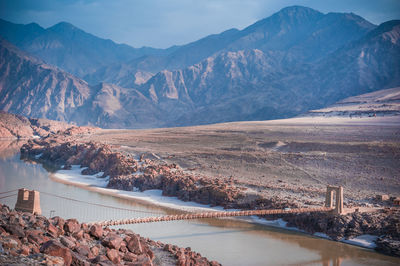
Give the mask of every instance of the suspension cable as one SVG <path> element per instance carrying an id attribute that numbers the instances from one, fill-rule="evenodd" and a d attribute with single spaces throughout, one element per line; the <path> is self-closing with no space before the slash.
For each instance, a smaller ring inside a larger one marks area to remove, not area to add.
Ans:
<path id="1" fill-rule="evenodd" d="M 154 212 L 139 210 L 135 209 L 131 209 L 113 206 L 96 203 L 93 203 L 75 199 L 70 198 L 63 196 L 58 195 L 46 192 L 40 191 L 39 191 L 40 193 L 51 196 L 59 198 L 77 202 L 83 203 L 91 205 L 114 209 L 127 211 L 145 213 L 149 214 L 164 215 L 164 213 Z"/>
<path id="2" fill-rule="evenodd" d="M 9 197 L 15 196 L 18 194 L 16 193 L 14 194 L 13 194 L 6 196 L 0 197 L 0 199 L 8 198 Z"/>
<path id="3" fill-rule="evenodd" d="M 15 189 L 13 190 L 2 192 L 0 192 L 0 194 L 5 194 L 17 191 L 20 189 Z"/>

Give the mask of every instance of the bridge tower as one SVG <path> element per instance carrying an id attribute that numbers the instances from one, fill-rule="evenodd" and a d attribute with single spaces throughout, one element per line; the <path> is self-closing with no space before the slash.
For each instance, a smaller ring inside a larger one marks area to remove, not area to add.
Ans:
<path id="1" fill-rule="evenodd" d="M 335 191 L 336 195 L 336 202 L 335 209 L 332 211 L 336 214 L 342 214 L 344 213 L 343 206 L 343 187 L 341 186 L 327 186 L 326 196 L 325 205 L 327 207 L 333 208 L 333 194 Z"/>
<path id="2" fill-rule="evenodd" d="M 41 214 L 40 201 L 40 194 L 38 191 L 32 190 L 28 190 L 24 188 L 22 188 L 18 190 L 18 196 L 17 201 L 15 206 L 15 210 L 24 212 L 28 212 L 34 214 Z"/>

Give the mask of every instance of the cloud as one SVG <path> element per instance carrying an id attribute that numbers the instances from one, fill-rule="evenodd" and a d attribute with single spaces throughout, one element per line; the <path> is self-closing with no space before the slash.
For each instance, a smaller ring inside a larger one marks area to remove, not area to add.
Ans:
<path id="1" fill-rule="evenodd" d="M 136 47 L 144 46 L 165 47 L 175 44 L 182 44 L 194 41 L 207 35 L 221 32 L 230 28 L 243 28 L 278 11 L 282 8 L 291 5 L 304 5 L 325 12 L 353 12 L 365 17 L 375 23 L 380 23 L 389 19 L 400 18 L 400 1 L 396 0 L 304 0 L 199 0 L 80 0 L 6 0 L 0 0 L 0 17 L 18 23 L 25 23 L 36 22 L 45 27 L 51 26 L 61 21 L 67 21 L 86 31 L 103 38 L 108 38 L 118 42 L 127 43 Z"/>

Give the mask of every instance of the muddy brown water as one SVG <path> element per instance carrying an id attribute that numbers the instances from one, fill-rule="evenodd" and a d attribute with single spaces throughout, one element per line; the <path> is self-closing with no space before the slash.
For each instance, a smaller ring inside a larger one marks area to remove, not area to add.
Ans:
<path id="1" fill-rule="evenodd" d="M 224 265 L 400 265 L 400 259 L 380 254 L 370 250 L 310 236 L 300 233 L 244 221 L 228 219 L 206 219 L 202 220 L 178 221 L 120 226 L 129 229 L 151 239 L 173 244 L 183 247 L 189 247 L 210 259 L 218 261 Z M 58 198 L 41 192 L 41 206 L 43 214 L 48 217 L 56 215 L 66 218 L 76 218 L 81 221 L 91 221 L 124 218 L 140 217 L 157 214 L 163 214 L 180 213 L 178 211 L 103 194 L 78 187 L 57 182 L 51 178 L 51 174 L 40 165 L 21 161 L 18 153 L 11 153 L 0 155 L 0 192 L 7 191 L 23 187 L 78 200 L 74 201 Z M 0 203 L 15 207 L 16 195 L 5 199 L 0 199 Z M 116 207 L 110 208 L 90 205 L 79 201 L 91 202 Z M 133 209 L 136 211 L 121 210 L 116 208 Z"/>

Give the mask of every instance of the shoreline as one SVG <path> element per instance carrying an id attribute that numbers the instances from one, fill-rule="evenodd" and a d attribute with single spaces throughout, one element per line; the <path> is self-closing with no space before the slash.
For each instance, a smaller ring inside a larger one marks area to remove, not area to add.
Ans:
<path id="1" fill-rule="evenodd" d="M 94 178 L 99 174 L 91 175 L 84 175 L 75 173 L 69 176 L 71 178 L 64 178 L 67 174 L 64 172 L 72 170 L 59 170 L 54 173 L 50 173 L 50 178 L 59 182 L 76 186 L 85 189 L 107 195 L 129 200 L 134 200 L 141 203 L 169 209 L 182 211 L 187 212 L 192 212 L 198 210 L 216 211 L 220 211 L 225 210 L 221 207 L 212 207 L 209 205 L 200 204 L 195 202 L 185 202 L 180 200 L 176 197 L 161 196 L 162 190 L 148 190 L 143 192 L 135 191 L 126 191 L 117 189 L 109 188 L 105 186 L 101 186 L 88 183 L 82 183 L 82 178 L 90 177 L 88 179 Z M 71 181 L 78 178 L 81 181 Z M 161 198 L 167 201 L 167 202 L 160 201 Z M 82 170 L 85 168 L 80 168 L 78 169 Z M 235 208 L 230 210 L 236 210 Z"/>
<path id="2" fill-rule="evenodd" d="M 80 183 L 80 187 L 122 198 L 139 200 L 156 206 L 182 210 L 182 203 L 186 201 L 183 211 L 201 209 L 209 211 L 215 205 L 217 210 L 226 209 L 271 209 L 298 208 L 297 203 L 278 198 L 265 198 L 251 192 L 231 178 L 212 178 L 191 173 L 184 170 L 175 164 L 167 164 L 143 158 L 143 153 L 137 161 L 136 155 L 125 153 L 111 145 L 94 142 L 77 141 L 66 136 L 56 135 L 44 139 L 36 140 L 31 140 L 21 148 L 21 158 L 28 158 L 43 164 L 51 164 L 56 169 L 64 168 L 57 173 L 63 175 L 63 182 Z M 279 215 L 275 221 L 269 222 L 270 226 L 277 222 L 280 229 L 287 230 L 293 228 L 310 236 L 323 237 L 329 236 L 330 240 L 366 247 L 390 255 L 399 256 L 397 233 L 391 227 L 400 215 L 400 209 L 384 210 L 375 213 L 367 212 L 352 213 L 344 215 L 334 215 L 326 213 L 319 213 Z M 97 178 L 93 184 L 93 176 L 102 176 L 103 180 L 100 186 Z M 70 176 L 74 170 L 80 172 L 73 181 Z M 267 220 L 259 218 L 254 223 L 259 224 L 261 220 L 268 224 Z M 278 219 L 285 220 L 285 227 Z M 376 235 L 373 239 L 367 235 Z M 371 244 L 375 240 L 376 248 Z M 137 192 L 135 189 L 146 192 Z"/>
<path id="3" fill-rule="evenodd" d="M 176 197 L 170 197 L 160 195 L 162 191 L 158 190 L 148 191 L 149 192 L 157 191 L 158 193 L 150 193 L 134 191 L 131 192 L 94 185 L 93 183 L 83 183 L 81 179 L 92 180 L 94 178 L 98 178 L 99 174 L 91 175 L 84 175 L 77 173 L 77 170 L 85 170 L 78 165 L 73 165 L 71 170 L 59 170 L 54 173 L 49 173 L 51 179 L 62 183 L 71 185 L 99 193 L 119 198 L 135 201 L 147 205 L 147 204 L 158 207 L 187 212 L 192 212 L 201 210 L 208 211 L 218 211 L 225 210 L 221 207 L 213 207 L 192 202 L 185 202 L 180 200 Z M 232 219 L 238 221 L 261 225 L 268 227 L 277 228 L 289 232 L 300 232 L 310 237 L 314 237 L 331 241 L 336 241 L 323 233 L 317 232 L 313 234 L 307 232 L 296 227 L 288 227 L 287 222 L 280 218 L 273 220 L 268 220 L 255 216 L 249 216 L 249 219 L 243 218 L 223 218 L 226 219 Z M 344 239 L 337 241 L 339 242 L 366 249 L 376 252 L 374 249 L 376 247 L 375 240 L 379 237 L 366 234 L 350 239 Z M 158 200 L 163 199 L 170 201 L 170 203 L 165 203 Z M 96 180 L 100 184 L 104 180 Z M 67 175 L 69 171 L 71 175 Z M 134 195 L 128 195 L 132 193 Z"/>

